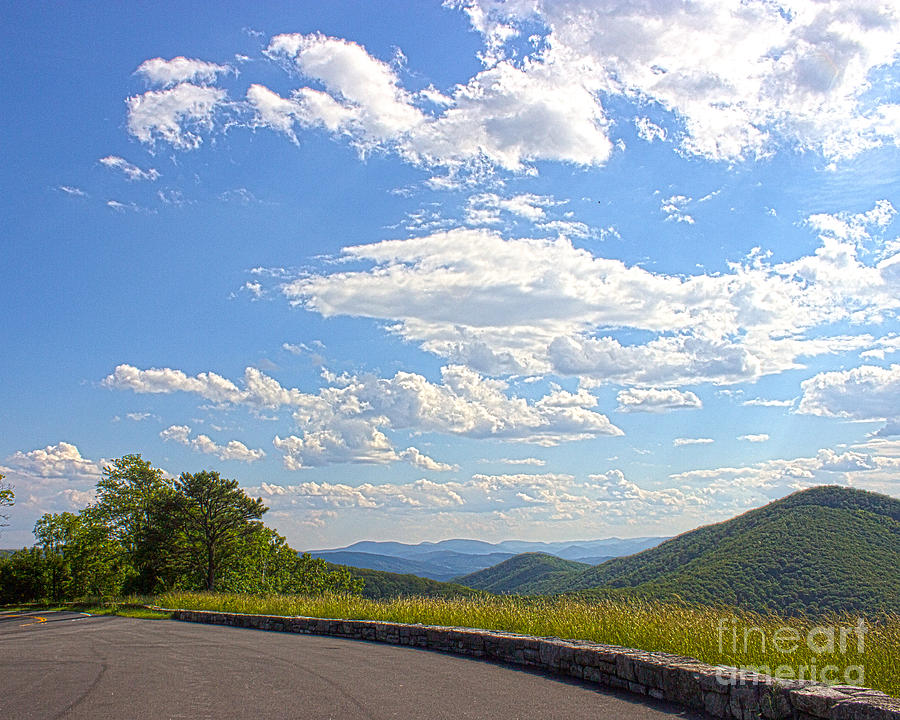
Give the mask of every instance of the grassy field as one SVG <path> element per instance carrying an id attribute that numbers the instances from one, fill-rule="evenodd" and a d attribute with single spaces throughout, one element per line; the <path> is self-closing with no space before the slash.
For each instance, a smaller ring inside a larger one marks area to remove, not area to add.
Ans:
<path id="1" fill-rule="evenodd" d="M 490 629 L 533 635 L 578 639 L 654 651 L 663 651 L 693 657 L 708 663 L 756 669 L 783 679 L 813 679 L 834 684 L 866 685 L 900 698 L 900 616 L 890 615 L 860 625 L 856 616 L 836 615 L 815 621 L 718 609 L 633 600 L 596 600 L 501 597 L 448 599 L 411 597 L 379 601 L 347 596 L 263 596 L 191 593 L 169 593 L 156 599 L 161 607 L 279 615 L 375 620 Z"/>

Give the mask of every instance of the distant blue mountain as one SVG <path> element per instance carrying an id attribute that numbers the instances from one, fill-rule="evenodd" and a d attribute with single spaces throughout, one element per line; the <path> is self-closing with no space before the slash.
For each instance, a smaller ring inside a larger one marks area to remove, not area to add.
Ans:
<path id="1" fill-rule="evenodd" d="M 343 548 L 309 551 L 311 555 L 333 563 L 397 573 L 408 573 L 441 581 L 445 581 L 482 570 L 522 553 L 544 553 L 568 560 L 594 565 L 613 557 L 630 555 L 655 546 L 669 538 L 661 537 L 641 537 L 628 539 L 612 538 L 586 541 L 544 542 L 510 540 L 496 543 L 467 539 L 458 539 L 410 544 L 395 542 L 361 541 Z"/>
<path id="2" fill-rule="evenodd" d="M 470 555 L 448 551 L 433 551 L 416 558 L 402 557 L 348 550 L 337 550 L 333 551 L 313 551 L 311 555 L 332 563 L 395 573 L 410 574 L 441 581 L 447 581 L 455 577 L 468 574 L 496 564 L 513 557 L 512 553 L 498 553 Z"/>

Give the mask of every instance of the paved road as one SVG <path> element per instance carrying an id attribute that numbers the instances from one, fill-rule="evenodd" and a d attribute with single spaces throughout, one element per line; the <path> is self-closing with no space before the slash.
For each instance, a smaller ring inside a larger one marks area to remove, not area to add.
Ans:
<path id="1" fill-rule="evenodd" d="M 163 620 L 145 620 L 58 612 L 26 614 L 0 613 L 0 718 L 11 720 L 64 718 L 97 720 L 279 718 L 355 720 L 359 718 L 422 718 L 438 720 L 525 718 L 644 720 L 702 719 L 696 715 L 656 701 L 641 702 L 633 696 L 601 691 L 591 686 L 507 666 L 409 648 L 324 637 L 274 633 Z"/>

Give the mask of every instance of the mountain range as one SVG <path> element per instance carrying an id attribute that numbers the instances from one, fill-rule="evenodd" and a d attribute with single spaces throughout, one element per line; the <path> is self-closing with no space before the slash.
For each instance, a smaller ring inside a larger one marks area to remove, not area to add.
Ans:
<path id="1" fill-rule="evenodd" d="M 789 614 L 821 615 L 833 612 L 864 613 L 900 613 L 900 501 L 885 495 L 836 486 L 821 486 L 805 490 L 723 522 L 690 531 L 634 555 L 612 559 L 596 566 L 566 566 L 545 555 L 518 555 L 494 567 L 457 578 L 459 584 L 496 593 L 539 594 L 634 595 Z"/>
<path id="2" fill-rule="evenodd" d="M 611 558 L 636 553 L 659 544 L 666 537 L 640 537 L 631 539 L 611 538 L 597 540 L 558 542 L 542 542 L 511 540 L 495 543 L 466 539 L 455 539 L 415 544 L 392 542 L 362 541 L 343 548 L 309 551 L 312 556 L 336 564 L 394 573 L 409 574 L 441 581 L 446 581 L 490 567 L 523 553 L 541 553 L 587 565 L 597 565 Z"/>

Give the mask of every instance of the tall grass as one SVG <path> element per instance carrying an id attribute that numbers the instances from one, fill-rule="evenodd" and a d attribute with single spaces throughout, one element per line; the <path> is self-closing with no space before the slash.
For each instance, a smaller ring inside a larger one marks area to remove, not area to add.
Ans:
<path id="1" fill-rule="evenodd" d="M 484 597 L 447 599 L 414 597 L 380 600 L 338 595 L 306 596 L 173 593 L 160 596 L 156 601 L 166 608 L 201 609 L 243 613 L 373 620 L 477 628 L 588 641 L 688 656 L 709 663 L 756 669 L 787 679 L 791 677 L 863 685 L 900 697 L 900 616 L 892 615 L 865 624 L 858 632 L 858 617 L 839 615 L 811 620 L 633 599 L 586 600 L 567 598 Z"/>

